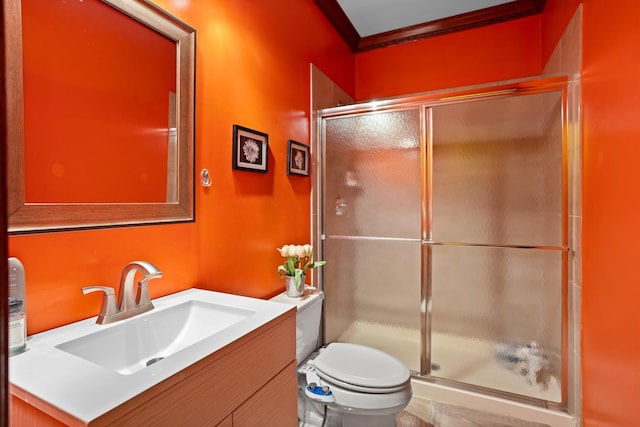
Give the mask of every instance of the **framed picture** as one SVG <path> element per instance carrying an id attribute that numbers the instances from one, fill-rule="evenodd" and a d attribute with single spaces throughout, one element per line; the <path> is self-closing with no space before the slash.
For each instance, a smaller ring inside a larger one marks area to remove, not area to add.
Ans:
<path id="1" fill-rule="evenodd" d="M 288 140 L 287 161 L 287 175 L 292 175 L 309 176 L 310 150 L 309 146 L 292 140 Z"/>
<path id="2" fill-rule="evenodd" d="M 232 166 L 234 170 L 243 170 L 256 172 L 267 173 L 268 169 L 268 134 L 237 125 L 233 125 L 233 157 Z"/>

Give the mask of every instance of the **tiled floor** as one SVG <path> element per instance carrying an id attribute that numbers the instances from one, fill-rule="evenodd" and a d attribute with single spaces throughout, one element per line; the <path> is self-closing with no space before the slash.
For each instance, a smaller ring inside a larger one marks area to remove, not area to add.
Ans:
<path id="1" fill-rule="evenodd" d="M 406 408 L 396 417 L 397 427 L 549 427 L 549 425 L 526 421 L 500 415 L 477 411 L 461 407 L 449 405 L 417 397 L 414 397 Z"/>
<path id="2" fill-rule="evenodd" d="M 397 427 L 551 427 L 546 424 L 537 423 L 485 412 L 478 411 L 457 406 L 449 405 L 417 397 L 414 397 L 406 408 L 397 415 L 396 420 Z M 299 427 L 313 426 L 338 427 L 343 426 L 341 415 L 333 411 L 327 411 L 324 423 L 321 414 L 299 422 Z"/>

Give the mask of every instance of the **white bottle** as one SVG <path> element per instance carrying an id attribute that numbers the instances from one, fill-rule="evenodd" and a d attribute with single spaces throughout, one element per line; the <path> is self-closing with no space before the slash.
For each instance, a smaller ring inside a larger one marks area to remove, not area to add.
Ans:
<path id="1" fill-rule="evenodd" d="M 16 257 L 8 258 L 9 309 L 9 355 L 12 356 L 26 351 L 26 332 L 25 297 L 26 293 L 25 284 L 25 274 L 23 265 Z"/>

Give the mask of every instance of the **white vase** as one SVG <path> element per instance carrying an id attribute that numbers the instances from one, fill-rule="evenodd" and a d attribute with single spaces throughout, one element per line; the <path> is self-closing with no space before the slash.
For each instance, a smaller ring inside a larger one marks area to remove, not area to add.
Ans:
<path id="1" fill-rule="evenodd" d="M 289 276 L 287 275 L 283 277 L 285 278 L 286 295 L 290 297 L 301 297 L 304 293 L 306 275 L 301 275 L 300 282 L 299 286 L 296 286 L 295 276 Z"/>

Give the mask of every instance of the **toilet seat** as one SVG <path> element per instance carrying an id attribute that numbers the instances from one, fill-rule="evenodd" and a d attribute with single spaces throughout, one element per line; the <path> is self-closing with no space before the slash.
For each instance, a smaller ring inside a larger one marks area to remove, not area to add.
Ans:
<path id="1" fill-rule="evenodd" d="M 406 366 L 401 362 L 392 356 L 379 350 L 356 344 L 335 342 L 329 344 L 314 360 L 315 369 L 319 377 L 350 391 L 378 394 L 394 393 L 405 389 L 410 380 L 410 373 Z"/>

